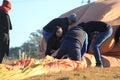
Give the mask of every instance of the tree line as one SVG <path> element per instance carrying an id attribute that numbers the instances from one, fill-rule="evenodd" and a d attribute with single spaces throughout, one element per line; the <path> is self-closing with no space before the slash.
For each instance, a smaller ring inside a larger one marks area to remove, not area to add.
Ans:
<path id="1" fill-rule="evenodd" d="M 40 30 L 35 31 L 37 32 L 32 32 L 29 37 L 29 40 L 25 42 L 19 47 L 14 47 L 10 48 L 9 54 L 10 53 L 9 57 L 13 59 L 16 59 L 14 58 L 18 59 L 19 57 L 19 51 L 23 52 L 27 55 L 32 58 L 35 58 L 38 52 L 37 53 L 38 49 L 37 51 L 38 47 L 38 45 L 39 45 L 42 39 L 42 31 Z"/>

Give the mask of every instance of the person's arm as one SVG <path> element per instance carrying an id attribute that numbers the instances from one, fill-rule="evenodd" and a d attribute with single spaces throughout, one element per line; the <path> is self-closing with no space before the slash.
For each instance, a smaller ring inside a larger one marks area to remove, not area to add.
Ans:
<path id="1" fill-rule="evenodd" d="M 8 29 L 12 30 L 12 26 L 10 16 L 8 14 L 9 25 L 10 23 L 10 28 Z"/>
<path id="2" fill-rule="evenodd" d="M 81 57 L 87 52 L 88 40 L 88 35 L 86 33 L 86 38 L 83 45 L 81 52 Z"/>
<path id="3" fill-rule="evenodd" d="M 53 54 L 51 52 L 52 48 L 51 45 L 52 47 L 51 43 L 50 38 L 47 43 L 47 47 L 45 52 L 45 56 Z"/>

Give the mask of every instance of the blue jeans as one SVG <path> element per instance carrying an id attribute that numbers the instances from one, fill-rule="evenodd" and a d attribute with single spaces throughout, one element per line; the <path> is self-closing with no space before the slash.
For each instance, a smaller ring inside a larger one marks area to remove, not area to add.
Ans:
<path id="1" fill-rule="evenodd" d="M 64 40 L 60 47 L 60 48 L 55 58 L 61 59 L 59 58 L 62 58 L 66 53 L 70 59 L 75 60 L 81 60 L 81 47 L 79 43 L 73 40 Z"/>
<path id="2" fill-rule="evenodd" d="M 43 36 L 45 39 L 45 40 L 47 44 L 49 37 L 50 39 L 51 33 L 48 32 L 44 30 L 42 32 Z"/>
<path id="3" fill-rule="evenodd" d="M 102 65 L 103 65 L 102 61 L 99 47 L 100 47 L 105 40 L 111 36 L 113 31 L 111 27 L 108 31 L 99 33 L 96 37 L 94 41 L 93 40 L 92 48 L 96 61 L 96 65 L 99 65 L 97 66 Z"/>

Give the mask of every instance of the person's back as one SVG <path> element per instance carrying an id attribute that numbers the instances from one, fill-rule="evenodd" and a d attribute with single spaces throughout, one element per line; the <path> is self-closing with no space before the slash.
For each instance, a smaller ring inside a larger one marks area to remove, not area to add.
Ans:
<path id="1" fill-rule="evenodd" d="M 84 54 L 86 51 L 87 46 L 86 48 L 87 44 L 88 43 L 85 43 L 87 35 L 85 31 L 81 30 L 83 29 L 77 26 L 72 28 L 71 28 L 66 34 L 64 39 L 60 47 L 60 51 L 59 49 L 58 53 L 55 58 L 61 59 L 59 58 L 62 58 L 66 53 L 70 59 L 75 60 L 81 60 L 81 58 Z M 82 48 L 84 47 L 85 49 Z M 83 49 L 84 51 L 81 50 Z"/>
<path id="2" fill-rule="evenodd" d="M 84 41 L 85 39 L 86 33 L 87 32 L 83 31 L 83 29 L 77 26 L 72 28 L 68 31 L 68 32 L 65 37 L 65 40 L 74 40 L 78 41 L 81 46 L 83 46 Z"/>
<path id="3" fill-rule="evenodd" d="M 54 19 L 47 24 L 47 25 L 43 27 L 43 29 L 50 33 L 52 33 L 57 30 L 57 27 L 55 26 L 61 26 L 64 31 L 67 31 L 69 23 L 68 24 L 68 19 L 66 18 L 56 18 Z"/>
<path id="4" fill-rule="evenodd" d="M 89 35 L 95 31 L 100 32 L 102 32 L 107 31 L 110 27 L 110 25 L 104 22 L 100 21 L 91 21 L 84 23 L 81 25 L 81 23 L 77 25 L 82 26 L 83 26 L 83 28 L 88 34 Z"/>

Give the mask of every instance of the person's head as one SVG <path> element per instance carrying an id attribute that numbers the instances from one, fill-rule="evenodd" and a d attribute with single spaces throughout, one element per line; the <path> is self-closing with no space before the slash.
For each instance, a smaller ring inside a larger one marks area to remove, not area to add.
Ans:
<path id="1" fill-rule="evenodd" d="M 2 7 L 4 11 L 5 9 L 5 12 L 7 12 L 11 9 L 12 5 L 11 5 L 10 1 L 7 0 L 3 0 Z"/>
<path id="2" fill-rule="evenodd" d="M 62 37 L 63 31 L 61 27 L 58 27 L 57 31 L 56 32 L 56 36 L 58 37 Z"/>
<path id="3" fill-rule="evenodd" d="M 70 25 L 76 22 L 76 17 L 78 16 L 74 13 L 73 13 L 67 17 Z"/>

